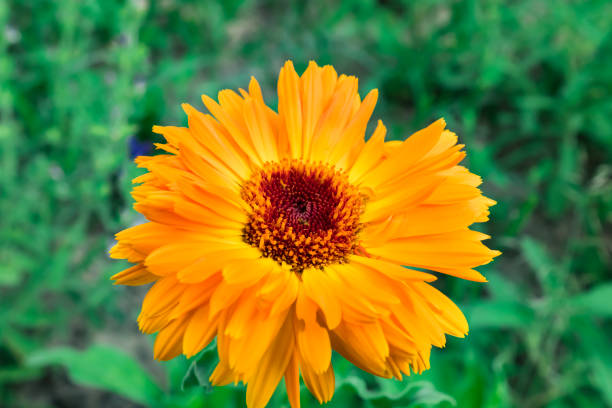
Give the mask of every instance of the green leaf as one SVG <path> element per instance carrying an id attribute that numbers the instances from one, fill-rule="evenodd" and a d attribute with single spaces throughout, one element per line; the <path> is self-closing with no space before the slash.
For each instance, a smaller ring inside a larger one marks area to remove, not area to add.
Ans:
<path id="1" fill-rule="evenodd" d="M 469 305 L 463 308 L 471 329 L 491 328 L 498 329 L 510 329 L 523 328 L 529 326 L 532 322 L 534 318 L 534 313 L 532 309 L 521 303 L 514 301 L 484 301 Z"/>
<path id="2" fill-rule="evenodd" d="M 430 407 L 439 406 L 442 404 L 455 406 L 456 402 L 452 397 L 439 391 L 430 383 L 425 381 L 421 381 L 409 383 L 403 382 L 403 383 L 385 380 L 378 383 L 382 386 L 378 390 L 370 390 L 363 379 L 355 376 L 348 376 L 343 381 L 338 384 L 337 390 L 344 388 L 356 393 L 362 399 L 372 402 L 374 406 L 393 406 L 414 407 L 426 406 Z"/>
<path id="3" fill-rule="evenodd" d="M 4 367 L 0 368 L 0 384 L 11 382 L 15 382 L 30 381 L 34 380 L 40 376 L 40 369 L 33 367 Z"/>
<path id="4" fill-rule="evenodd" d="M 495 271 L 491 271 L 486 274 L 489 283 L 486 288 L 491 292 L 493 298 L 497 300 L 509 301 L 513 302 L 522 297 L 522 289 L 505 275 L 496 270 Z"/>
<path id="5" fill-rule="evenodd" d="M 213 388 L 209 381 L 209 378 L 218 362 L 218 358 L 215 339 L 203 350 L 196 356 L 191 359 L 191 362 L 187 371 L 184 375 L 181 382 L 181 391 L 183 391 L 191 385 L 196 384 L 210 391 Z"/>
<path id="6" fill-rule="evenodd" d="M 520 242 L 522 252 L 523 256 L 529 265 L 534 271 L 544 289 L 549 292 L 563 288 L 562 277 L 565 271 L 560 263 L 556 263 L 546 247 L 543 243 L 529 237 L 525 237 Z"/>
<path id="7" fill-rule="evenodd" d="M 543 244 L 529 237 L 525 237 L 520 242 L 523 255 L 528 263 L 540 276 L 544 276 L 550 273 L 550 272 L 554 267 L 554 263 L 548 252 Z"/>
<path id="8" fill-rule="evenodd" d="M 581 344 L 583 353 L 587 356 L 586 360 L 590 365 L 592 372 L 592 383 L 599 389 L 608 405 L 612 407 L 612 387 L 609 386 L 612 384 L 612 352 L 609 346 L 609 338 L 602 332 L 602 328 L 594 324 L 592 320 L 582 317 L 577 317 L 573 322 L 573 326 L 580 335 Z"/>
<path id="9" fill-rule="evenodd" d="M 70 377 L 75 383 L 113 392 L 140 403 L 152 403 L 160 396 L 160 389 L 146 370 L 131 356 L 113 347 L 102 345 L 95 345 L 84 351 L 79 351 L 71 348 L 61 347 L 38 351 L 30 355 L 26 362 L 28 366 L 37 367 L 52 365 L 60 365 L 66 368 Z"/>
<path id="10" fill-rule="evenodd" d="M 574 307 L 579 313 L 586 313 L 594 316 L 603 317 L 612 317 L 612 282 L 599 285 L 584 293 L 571 297 L 569 300 L 570 305 Z"/>

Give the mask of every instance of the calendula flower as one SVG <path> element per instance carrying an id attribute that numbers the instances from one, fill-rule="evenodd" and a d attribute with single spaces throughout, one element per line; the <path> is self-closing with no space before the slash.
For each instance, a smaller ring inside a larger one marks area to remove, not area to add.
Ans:
<path id="1" fill-rule="evenodd" d="M 216 337 L 219 362 L 210 379 L 214 385 L 242 382 L 247 384 L 247 405 L 252 408 L 265 406 L 283 376 L 291 406 L 299 407 L 300 374 L 307 388 L 321 403 L 332 399 L 335 383 L 331 359 L 333 349 L 364 371 L 389 379 L 428 369 L 431 346 L 444 347 L 446 334 L 463 337 L 469 328 L 460 308 L 428 283 L 437 278 L 423 269 L 476 281 L 486 281 L 473 267 L 490 262 L 499 252 L 488 249 L 481 241 L 489 237 L 467 227 L 487 220 L 492 202 L 477 189 L 482 180 L 459 164 L 465 156 L 455 134 L 447 130 L 442 118 L 403 141 L 385 142 L 386 127 L 380 121 L 366 143 L 365 131 L 377 99 L 376 89 L 360 100 L 357 77 L 338 75 L 332 66 L 319 67 L 312 61 L 301 77 L 288 61 L 280 72 L 278 83 L 278 113 L 265 104 L 258 82 L 252 78 L 247 91 L 221 90 L 217 102 L 207 96 L 202 97 L 210 115 L 184 104 L 189 127 L 153 127 L 168 143 L 156 145 L 166 153 L 135 160 L 149 172 L 135 179 L 134 207 L 150 221 L 120 232 L 110 255 L 136 264 L 111 278 L 118 284 L 139 285 L 155 282 L 145 297 L 138 320 L 141 331 L 156 334 L 154 358 L 165 361 L 181 354 L 193 357 Z"/>

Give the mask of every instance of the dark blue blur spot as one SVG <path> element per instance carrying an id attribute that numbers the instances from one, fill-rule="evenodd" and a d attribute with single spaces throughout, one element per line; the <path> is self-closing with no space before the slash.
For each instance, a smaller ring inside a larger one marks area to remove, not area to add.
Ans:
<path id="1" fill-rule="evenodd" d="M 129 155 L 132 159 L 138 156 L 147 155 L 152 152 L 152 142 L 148 141 L 139 140 L 138 138 L 133 136 L 129 140 Z"/>

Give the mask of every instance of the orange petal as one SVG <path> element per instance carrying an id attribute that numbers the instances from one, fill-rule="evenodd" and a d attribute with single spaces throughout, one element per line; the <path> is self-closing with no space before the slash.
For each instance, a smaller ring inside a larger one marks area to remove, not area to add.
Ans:
<path id="1" fill-rule="evenodd" d="M 325 272 L 315 268 L 311 268 L 302 273 L 302 278 L 304 293 L 318 305 L 326 319 L 326 324 L 329 329 L 334 329 L 340 323 L 342 315 L 341 312 L 341 306 L 336 294 L 331 290 L 329 279 Z"/>
<path id="2" fill-rule="evenodd" d="M 143 264 L 139 264 L 133 266 L 118 273 L 112 276 L 110 279 L 115 281 L 115 284 L 125 285 L 130 286 L 134 286 L 143 285 L 154 281 L 158 279 L 158 276 L 152 274 L 147 271 Z"/>
<path id="3" fill-rule="evenodd" d="M 324 403 L 329 402 L 333 396 L 335 389 L 335 377 L 332 365 L 330 364 L 326 371 L 321 373 L 317 373 L 306 365 L 301 365 L 302 371 L 302 375 L 305 384 L 308 389 L 321 404 Z"/>
<path id="4" fill-rule="evenodd" d="M 159 332 L 155 340 L 154 349 L 154 357 L 156 360 L 167 361 L 181 354 L 183 337 L 185 330 L 190 319 L 187 316 L 173 321 L 167 326 Z"/>
<path id="5" fill-rule="evenodd" d="M 299 88 L 299 78 L 291 61 L 287 61 L 280 72 L 278 83 L 278 96 L 279 100 L 278 105 L 279 115 L 284 125 L 284 130 L 289 142 L 291 157 L 298 158 L 302 157 L 302 106 Z"/>
<path id="6" fill-rule="evenodd" d="M 426 273 L 403 267 L 395 263 L 387 262 L 383 260 L 353 255 L 349 257 L 350 263 L 357 263 L 369 267 L 386 275 L 392 279 L 398 280 L 403 282 L 408 281 L 423 281 L 430 282 L 438 279 L 433 275 Z"/>
<path id="7" fill-rule="evenodd" d="M 382 257 L 387 260 L 409 266 L 424 268 L 476 281 L 487 281 L 484 277 L 470 268 L 488 263 L 501 252 L 488 249 L 481 241 L 488 236 L 478 232 L 469 230 L 463 230 L 442 234 L 403 238 L 389 241 L 378 247 L 369 247 L 368 252 L 373 255 Z"/>
<path id="8" fill-rule="evenodd" d="M 187 358 L 189 358 L 203 350 L 212 340 L 215 336 L 217 331 L 217 318 L 210 318 L 208 305 L 204 305 L 196 310 L 192 316 L 186 328 L 183 339 L 182 349 Z"/>
<path id="9" fill-rule="evenodd" d="M 268 402 L 281 379 L 282 378 L 293 355 L 294 345 L 293 322 L 290 314 L 281 329 L 261 360 L 252 378 L 249 378 L 246 397 L 248 408 L 263 408 Z"/>
<path id="10" fill-rule="evenodd" d="M 337 163 L 353 146 L 360 141 L 363 141 L 366 128 L 369 120 L 372 114 L 376 104 L 378 96 L 378 90 L 374 89 L 368 93 L 361 104 L 359 105 L 359 109 L 343 131 L 340 141 L 333 147 L 328 160 L 333 163 Z"/>
<path id="11" fill-rule="evenodd" d="M 297 353 L 294 352 L 285 372 L 285 377 L 284 375 L 286 389 L 288 398 L 291 408 L 300 408 L 300 392 L 299 369 L 299 365 L 298 360 Z"/>
<path id="12" fill-rule="evenodd" d="M 269 258 L 255 259 L 257 260 L 248 259 L 229 263 L 223 267 L 223 277 L 227 283 L 240 285 L 251 286 L 269 274 L 277 268 L 280 268 L 276 262 Z"/>
<path id="13" fill-rule="evenodd" d="M 386 133 L 386 128 L 380 119 L 376 128 L 372 135 L 365 144 L 355 161 L 349 172 L 349 179 L 351 183 L 355 184 L 371 169 L 378 164 L 384 153 L 384 140 Z"/>
<path id="14" fill-rule="evenodd" d="M 182 269 L 177 273 L 177 277 L 181 282 L 188 283 L 195 283 L 203 281 L 207 279 L 233 261 L 248 260 L 257 260 L 261 255 L 257 249 L 245 246 L 236 248 L 222 250 L 205 254 L 197 260 L 188 266 Z"/>
<path id="15" fill-rule="evenodd" d="M 295 328 L 298 348 L 301 360 L 304 365 L 308 365 L 315 373 L 321 373 L 328 369 L 331 359 L 331 346 L 327 329 L 321 327 L 317 321 L 316 316 L 318 308 L 316 304 L 311 300 L 301 291 L 296 304 L 296 314 L 299 320 L 295 324 Z"/>
<path id="16" fill-rule="evenodd" d="M 406 139 L 397 150 L 396 149 L 390 157 L 377 167 L 371 171 L 363 178 L 362 183 L 368 186 L 375 187 L 387 182 L 392 181 L 394 177 L 401 175 L 404 170 L 408 169 L 421 159 L 435 146 L 439 139 L 445 126 L 445 122 L 442 118 L 427 127 L 415 133 Z"/>

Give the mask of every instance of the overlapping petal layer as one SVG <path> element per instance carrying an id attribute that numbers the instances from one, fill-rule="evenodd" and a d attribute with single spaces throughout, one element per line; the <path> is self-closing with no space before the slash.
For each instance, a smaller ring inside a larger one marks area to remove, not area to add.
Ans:
<path id="1" fill-rule="evenodd" d="M 289 401 L 294 408 L 299 406 L 299 376 L 319 402 L 330 401 L 335 387 L 331 358 L 333 349 L 364 371 L 391 379 L 428 369 L 431 346 L 444 347 L 446 334 L 463 337 L 469 329 L 463 314 L 447 297 L 427 283 L 436 279 L 434 275 L 404 267 L 415 267 L 477 281 L 486 281 L 473 267 L 488 263 L 500 252 L 488 249 L 482 242 L 488 236 L 467 228 L 474 223 L 487 221 L 492 202 L 477 189 L 482 180 L 459 165 L 465 154 L 442 118 L 401 142 L 385 142 L 386 127 L 380 122 L 366 143 L 366 127 L 378 98 L 376 89 L 360 100 L 357 79 L 311 63 L 300 77 L 288 61 L 280 72 L 278 84 L 278 113 L 265 105 L 259 85 L 253 77 L 247 90 L 219 92 L 218 101 L 202 96 L 210 115 L 184 104 L 189 127 L 153 127 L 167 142 L 156 146 L 165 153 L 135 160 L 147 173 L 135 179 L 134 207 L 150 221 L 120 232 L 110 255 L 136 264 L 111 278 L 119 285 L 140 285 L 154 282 L 144 300 L 138 323 L 143 333 L 158 333 L 154 349 L 155 359 L 168 360 L 182 354 L 193 357 L 216 337 L 220 362 L 210 378 L 214 385 L 246 382 L 248 407 L 264 407 L 281 379 L 285 379 Z M 244 232 L 254 205 L 244 199 L 243 186 L 265 166 L 284 160 L 330 166 L 343 174 L 365 199 L 356 246 L 340 261 L 315 268 L 300 269 L 262 256 L 259 248 L 246 242 Z"/>

